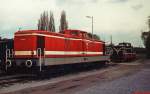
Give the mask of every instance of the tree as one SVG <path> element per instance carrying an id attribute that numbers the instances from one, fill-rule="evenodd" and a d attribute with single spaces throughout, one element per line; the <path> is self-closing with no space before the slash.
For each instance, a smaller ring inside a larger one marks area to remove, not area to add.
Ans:
<path id="1" fill-rule="evenodd" d="M 93 38 L 97 40 L 100 40 L 100 37 L 98 35 L 94 34 L 93 33 Z"/>
<path id="2" fill-rule="evenodd" d="M 148 16 L 148 21 L 149 33 L 150 31 L 150 16 Z"/>
<path id="3" fill-rule="evenodd" d="M 68 23 L 66 19 L 66 15 L 65 11 L 62 11 L 60 21 L 60 28 L 59 26 L 60 32 L 62 32 L 66 29 L 68 29 Z"/>
<path id="4" fill-rule="evenodd" d="M 48 31 L 49 29 L 49 19 L 48 12 L 45 12 L 45 20 L 44 18 L 45 24 L 45 30 Z"/>
<path id="5" fill-rule="evenodd" d="M 48 23 L 48 15 L 46 11 L 44 11 L 41 15 L 39 20 L 38 21 L 38 30 L 48 30 L 48 25 L 47 27 Z"/>
<path id="6" fill-rule="evenodd" d="M 147 54 L 147 57 L 150 58 L 150 34 L 149 32 L 147 39 L 146 38 L 146 43 L 145 44 L 146 48 L 147 52 L 146 50 Z"/>
<path id="7" fill-rule="evenodd" d="M 147 57 L 150 58 L 150 15 L 148 18 L 148 23 L 149 31 L 147 32 L 142 32 L 141 37 L 145 46 L 147 51 L 146 50 L 147 54 Z"/>
<path id="8" fill-rule="evenodd" d="M 44 11 L 41 15 L 39 20 L 38 21 L 38 30 L 44 30 L 48 31 L 55 32 L 55 26 L 53 14 L 50 10 L 50 18 L 47 11 Z"/>
<path id="9" fill-rule="evenodd" d="M 41 20 L 39 18 L 38 23 L 38 30 L 41 30 L 42 26 L 41 28 Z"/>
<path id="10" fill-rule="evenodd" d="M 141 37 L 144 45 L 146 46 L 146 41 L 148 37 L 149 33 L 150 32 L 142 32 Z"/>
<path id="11" fill-rule="evenodd" d="M 55 32 L 55 25 L 54 20 L 53 13 L 54 12 L 50 11 L 50 15 L 49 26 L 49 31 Z"/>

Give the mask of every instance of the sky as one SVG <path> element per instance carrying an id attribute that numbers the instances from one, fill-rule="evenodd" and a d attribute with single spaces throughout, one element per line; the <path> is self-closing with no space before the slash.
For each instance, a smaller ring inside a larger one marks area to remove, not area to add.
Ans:
<path id="1" fill-rule="evenodd" d="M 110 42 L 110 37 L 111 35 L 113 39 L 113 43 L 118 44 L 116 43 L 123 42 L 130 42 L 135 46 L 143 46 L 143 44 L 140 35 L 141 37 L 141 31 L 146 31 L 148 30 L 147 21 L 149 15 L 150 17 L 150 0 L 0 0 L 0 35 L 4 38 L 13 38 L 15 32 L 21 28 L 21 30 L 24 30 L 37 29 L 38 18 L 39 19 L 40 18 L 40 14 L 44 11 L 53 11 L 55 22 L 56 27 L 57 31 L 59 30 L 60 16 L 62 10 L 65 10 L 66 12 L 69 28 L 70 29 L 76 29 L 83 30 L 88 32 L 92 32 L 91 25 L 91 19 L 90 19 L 85 16 L 93 16 L 94 20 L 94 33 L 100 36 L 100 38 L 108 43 Z"/>

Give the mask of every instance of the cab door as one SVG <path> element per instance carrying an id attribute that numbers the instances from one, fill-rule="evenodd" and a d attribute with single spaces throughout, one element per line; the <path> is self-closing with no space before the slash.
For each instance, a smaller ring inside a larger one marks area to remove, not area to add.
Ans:
<path id="1" fill-rule="evenodd" d="M 88 46 L 86 39 L 86 33 L 82 33 L 82 46 L 83 56 L 87 56 L 87 44 Z"/>
<path id="2" fill-rule="evenodd" d="M 37 36 L 37 55 L 39 56 L 41 56 L 39 55 L 44 56 L 44 52 L 45 44 L 45 37 L 43 36 Z"/>

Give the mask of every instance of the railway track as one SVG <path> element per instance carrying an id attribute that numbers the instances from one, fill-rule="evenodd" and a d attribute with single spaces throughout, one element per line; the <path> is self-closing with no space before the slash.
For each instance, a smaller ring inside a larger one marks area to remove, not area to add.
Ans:
<path id="1" fill-rule="evenodd" d="M 70 74 L 73 75 L 77 74 L 81 72 L 87 72 L 89 71 L 102 69 L 107 68 L 110 66 L 114 66 L 113 65 L 109 65 L 105 66 L 97 65 L 98 64 L 94 65 L 93 64 L 85 67 L 84 64 L 82 67 L 76 66 L 71 66 L 71 65 L 67 67 L 64 68 L 64 66 L 61 66 L 52 68 L 45 72 L 43 77 L 40 76 L 40 77 L 34 74 L 18 74 L 4 75 L 2 76 L 1 74 L 0 79 L 0 89 L 10 87 L 8 86 L 12 86 L 16 84 L 21 84 L 28 83 L 34 81 L 49 80 L 49 79 L 58 77 L 65 76 Z"/>
<path id="2" fill-rule="evenodd" d="M 35 75 L 29 74 L 16 74 L 14 75 L 9 75 L 1 76 L 0 79 L 0 89 L 5 88 L 3 87 L 7 87 L 13 85 L 17 83 L 25 83 L 33 80 L 34 76 Z"/>

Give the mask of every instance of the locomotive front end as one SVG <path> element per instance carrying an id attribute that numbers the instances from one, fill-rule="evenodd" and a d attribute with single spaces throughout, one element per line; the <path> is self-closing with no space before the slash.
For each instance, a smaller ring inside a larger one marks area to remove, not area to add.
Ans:
<path id="1" fill-rule="evenodd" d="M 19 31 L 15 33 L 14 42 L 14 58 L 16 66 L 24 66 L 28 68 L 35 67 L 33 66 L 38 66 L 39 64 L 39 58 L 41 55 L 40 56 L 41 52 L 40 53 L 41 49 L 42 48 L 38 48 L 39 45 L 37 44 L 41 42 L 38 42 L 38 36 L 36 35 L 35 34 L 33 31 Z"/>

